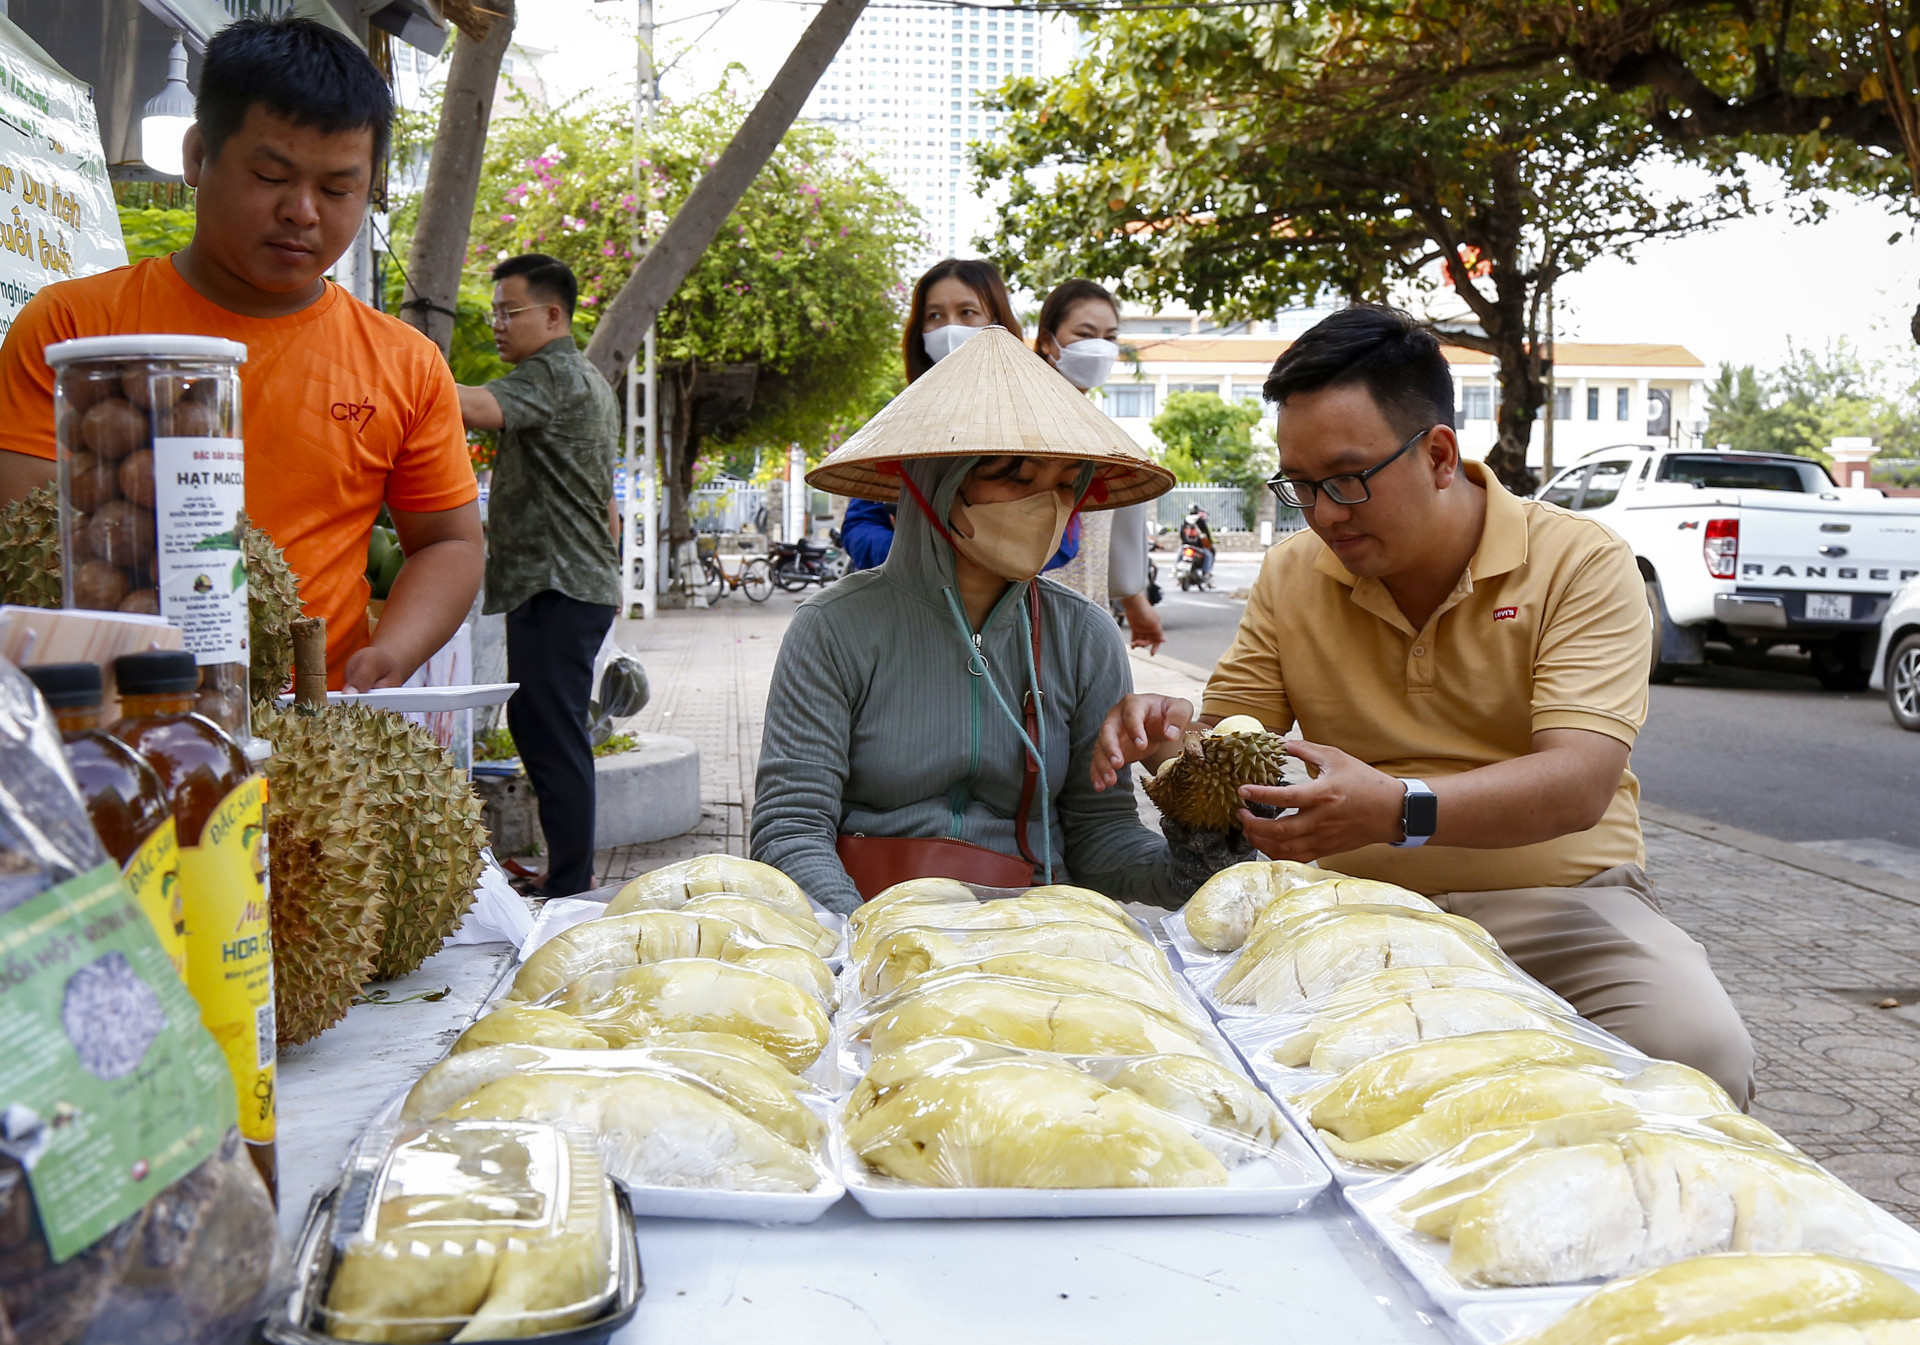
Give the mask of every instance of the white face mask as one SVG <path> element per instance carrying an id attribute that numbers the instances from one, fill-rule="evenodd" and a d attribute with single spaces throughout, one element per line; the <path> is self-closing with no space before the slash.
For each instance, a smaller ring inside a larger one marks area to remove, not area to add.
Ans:
<path id="1" fill-rule="evenodd" d="M 1104 339 L 1086 339 L 1061 347 L 1054 361 L 1056 368 L 1073 385 L 1084 392 L 1103 386 L 1107 381 L 1120 352 L 1118 344 Z"/>
<path id="2" fill-rule="evenodd" d="M 992 574 L 1014 583 L 1035 578 L 1058 549 L 1073 511 L 1073 503 L 1057 491 L 1049 490 L 1015 501 L 970 505 L 958 498 L 950 512 L 952 543 L 956 551 Z"/>
<path id="3" fill-rule="evenodd" d="M 955 323 L 948 324 L 922 334 L 923 347 L 936 364 L 986 328 L 967 326 Z"/>

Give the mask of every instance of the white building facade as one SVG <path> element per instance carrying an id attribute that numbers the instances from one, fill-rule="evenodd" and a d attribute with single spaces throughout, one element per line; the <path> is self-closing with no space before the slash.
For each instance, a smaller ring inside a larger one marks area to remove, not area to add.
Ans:
<path id="1" fill-rule="evenodd" d="M 1707 371 L 1703 363 L 1682 346 L 1659 343 L 1594 343 L 1559 341 L 1556 348 L 1553 462 L 1562 466 L 1594 450 L 1625 442 L 1698 443 L 1705 423 Z M 1261 385 L 1290 341 L 1272 332 L 1291 326 L 1290 336 L 1312 322 L 1286 313 L 1277 320 L 1209 330 L 1205 319 L 1188 315 L 1123 318 L 1122 344 L 1137 360 L 1137 367 L 1122 360 L 1102 394 L 1104 407 L 1138 443 L 1151 447 L 1155 442 L 1149 423 L 1174 392 L 1211 391 L 1228 400 L 1261 403 Z M 1470 457 L 1482 458 L 1497 441 L 1493 412 L 1500 402 L 1496 362 L 1487 355 L 1455 347 L 1444 348 L 1454 376 L 1456 423 L 1463 449 Z M 1546 464 L 1545 415 L 1535 422 L 1528 462 L 1537 469 Z"/>
<path id="2" fill-rule="evenodd" d="M 1072 38 L 1056 22 L 1030 13 L 904 6 L 866 10 L 806 103 L 801 116 L 833 126 L 921 212 L 926 242 L 922 265 L 949 255 L 974 256 L 973 238 L 991 233 L 1003 195 L 976 196 L 977 179 L 966 159 L 968 144 L 1000 135 L 1000 116 L 981 109 L 980 96 L 1014 75 L 1047 76 L 1060 73 L 1072 51 Z"/>

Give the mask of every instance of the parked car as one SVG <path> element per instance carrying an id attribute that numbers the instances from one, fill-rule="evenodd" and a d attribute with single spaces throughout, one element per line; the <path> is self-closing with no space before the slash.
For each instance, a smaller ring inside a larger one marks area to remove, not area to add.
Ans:
<path id="1" fill-rule="evenodd" d="M 1708 639 L 1755 651 L 1775 645 L 1797 645 L 1809 655 L 1822 686 L 1839 690 L 1864 690 L 1874 670 L 1873 652 L 1895 589 L 1920 576 L 1920 499 L 1890 499 L 1874 489 L 1838 487 L 1818 462 L 1797 456 L 1623 444 L 1592 452 L 1548 482 L 1535 498 L 1592 515 L 1627 541 L 1640 564 L 1658 634 L 1651 676 L 1658 683 L 1705 662 Z"/>
<path id="2" fill-rule="evenodd" d="M 1901 727 L 1920 733 L 1920 580 L 1915 580 L 1897 592 L 1882 623 L 1878 651 L 1873 665 L 1871 687 L 1885 692 L 1894 719 Z"/>

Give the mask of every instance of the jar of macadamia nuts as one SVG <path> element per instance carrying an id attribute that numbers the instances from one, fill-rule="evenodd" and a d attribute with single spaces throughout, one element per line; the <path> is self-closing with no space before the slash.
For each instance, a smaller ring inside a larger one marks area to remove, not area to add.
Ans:
<path id="1" fill-rule="evenodd" d="M 249 627 L 247 574 L 243 551 L 245 497 L 239 368 L 246 358 L 245 346 L 225 339 L 183 335 L 145 334 L 75 339 L 48 346 L 44 356 L 54 372 L 65 606 L 156 615 L 182 630 L 184 648 L 195 655 L 201 677 L 195 708 L 244 741 L 250 737 L 248 714 Z"/>

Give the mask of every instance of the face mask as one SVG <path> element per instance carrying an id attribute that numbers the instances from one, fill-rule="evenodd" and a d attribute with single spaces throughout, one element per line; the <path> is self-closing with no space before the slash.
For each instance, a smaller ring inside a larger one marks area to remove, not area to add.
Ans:
<path id="1" fill-rule="evenodd" d="M 956 551 L 990 573 L 1014 583 L 1035 578 L 1057 550 L 1074 508 L 1058 491 L 1047 491 L 1015 501 L 970 505 L 960 498 L 952 507 L 950 536 Z"/>
<path id="2" fill-rule="evenodd" d="M 1106 384 L 1119 354 L 1117 343 L 1102 339 L 1087 339 L 1061 347 L 1054 361 L 1056 368 L 1073 385 L 1083 391 L 1088 391 Z"/>
<path id="3" fill-rule="evenodd" d="M 963 344 L 985 328 L 971 327 L 955 323 L 949 324 L 922 334 L 923 345 L 930 358 L 937 363 L 955 351 Z"/>

